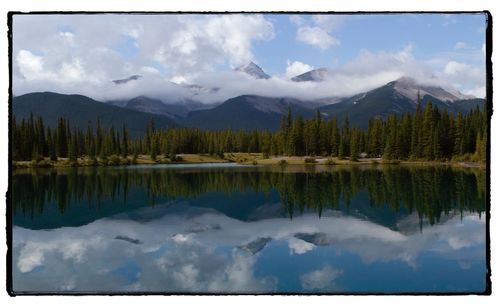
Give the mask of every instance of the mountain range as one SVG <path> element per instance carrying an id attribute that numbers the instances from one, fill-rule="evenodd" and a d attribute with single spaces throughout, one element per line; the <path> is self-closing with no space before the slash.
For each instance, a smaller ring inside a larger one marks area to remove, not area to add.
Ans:
<path id="1" fill-rule="evenodd" d="M 124 124 L 132 137 L 137 137 L 145 133 L 147 124 L 153 119 L 157 128 L 167 128 L 179 125 L 171 119 L 163 115 L 158 114 L 146 113 L 117 106 L 97 101 L 82 95 L 67 95 L 50 92 L 36 92 L 14 97 L 12 104 L 12 109 L 16 119 L 29 118 L 30 114 L 32 113 L 43 118 L 46 125 L 53 127 L 57 126 L 58 120 L 61 116 L 67 118 L 70 122 L 72 127 L 76 127 L 84 129 L 89 125 L 94 127 L 98 118 L 103 127 L 108 128 L 112 126 L 116 128 L 121 128 Z"/>
<path id="2" fill-rule="evenodd" d="M 205 129 L 221 130 L 222 129 L 242 129 L 246 130 L 261 129 L 275 130 L 279 127 L 280 121 L 282 116 L 287 114 L 289 106 L 294 114 L 299 114 L 306 118 L 310 118 L 315 114 L 314 103 L 308 103 L 300 100 L 289 98 L 274 98 L 251 95 L 242 95 L 228 100 L 220 105 L 210 109 L 190 112 L 183 123 L 187 126 Z"/>
<path id="3" fill-rule="evenodd" d="M 241 95 L 210 105 L 204 104 L 189 98 L 171 104 L 146 96 L 133 96 L 128 99 L 99 102 L 83 95 L 66 95 L 48 92 L 27 94 L 13 98 L 12 109 L 17 118 L 28 117 L 30 113 L 41 116 L 50 125 L 56 125 L 58 116 L 68 117 L 74 126 L 85 127 L 99 117 L 103 126 L 121 127 L 124 123 L 129 129 L 132 136 L 142 135 L 149 120 L 154 119 L 158 128 L 177 126 L 216 130 L 226 129 L 241 130 L 265 129 L 273 131 L 279 128 L 280 120 L 290 109 L 294 115 L 300 115 L 305 118 L 313 117 L 318 110 L 324 119 L 342 119 L 347 114 L 352 126 L 366 127 L 370 118 L 377 117 L 385 118 L 391 113 L 401 114 L 416 111 L 419 94 L 422 106 L 430 102 L 441 109 L 445 109 L 452 113 L 465 113 L 476 107 L 484 106 L 484 100 L 473 96 L 464 95 L 457 91 L 447 90 L 439 86 L 421 85 L 411 78 L 403 77 L 378 88 L 352 96 L 343 98 L 334 96 L 329 98 L 304 100 L 286 97 L 270 97 L 254 95 Z M 326 69 L 318 69 L 293 77 L 292 81 L 322 81 L 330 72 Z M 235 70 L 246 74 L 258 79 L 268 79 L 269 75 L 252 62 Z M 196 85 L 182 85 L 201 94 L 215 92 L 216 88 L 206 88 Z M 134 76 L 119 81 L 133 81 Z"/>
<path id="4" fill-rule="evenodd" d="M 370 118 L 375 117 L 385 118 L 391 113 L 401 114 L 406 113 L 411 113 L 416 110 L 418 97 L 420 95 L 422 108 L 430 102 L 441 110 L 445 109 L 454 114 L 468 112 L 477 106 L 482 106 L 485 100 L 447 91 L 439 87 L 426 86 L 418 85 L 413 79 L 407 78 L 402 78 L 398 80 L 390 82 L 383 86 L 366 92 L 342 99 L 335 103 L 317 108 L 324 118 L 330 119 L 334 118 L 341 119 L 347 114 L 351 122 L 355 125 L 361 127 L 366 127 Z"/>

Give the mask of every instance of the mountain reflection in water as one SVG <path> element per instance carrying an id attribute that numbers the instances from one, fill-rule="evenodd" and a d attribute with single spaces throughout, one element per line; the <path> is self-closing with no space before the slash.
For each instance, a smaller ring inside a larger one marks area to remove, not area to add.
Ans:
<path id="1" fill-rule="evenodd" d="M 209 168 L 188 167 L 184 168 L 98 168 L 55 170 L 17 170 L 12 178 L 13 230 L 13 283 L 15 291 L 64 292 L 109 292 L 132 291 L 234 293 L 278 293 L 435 292 L 482 292 L 486 285 L 485 230 L 485 172 L 478 170 L 460 170 L 448 168 L 382 167 L 245 167 L 233 166 Z"/>

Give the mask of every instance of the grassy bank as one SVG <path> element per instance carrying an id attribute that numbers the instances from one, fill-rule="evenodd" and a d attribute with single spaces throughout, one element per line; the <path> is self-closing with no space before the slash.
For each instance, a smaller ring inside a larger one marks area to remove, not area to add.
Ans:
<path id="1" fill-rule="evenodd" d="M 13 168 L 32 168 L 55 167 L 93 167 L 116 166 L 138 165 L 147 164 L 183 164 L 190 163 L 194 164 L 199 163 L 212 163 L 229 162 L 229 160 L 223 159 L 216 156 L 195 154 L 179 154 L 173 159 L 159 156 L 154 161 L 150 156 L 144 155 L 138 155 L 136 159 L 132 156 L 125 157 L 117 156 L 111 156 L 105 159 L 98 158 L 94 160 L 86 157 L 77 159 L 76 161 L 71 161 L 67 158 L 58 158 L 57 161 L 52 161 L 47 158 L 41 158 L 35 161 L 13 161 Z"/>
<path id="2" fill-rule="evenodd" d="M 361 158 L 356 161 L 352 161 L 348 159 L 340 159 L 336 157 L 311 157 L 289 156 L 281 156 L 277 157 L 268 157 L 270 158 L 257 157 L 253 159 L 242 162 L 246 164 L 263 165 L 327 165 L 331 166 L 340 165 L 413 165 L 417 166 L 420 165 L 443 165 L 461 167 L 466 167 L 485 168 L 485 164 L 483 163 L 467 161 L 435 161 L 413 160 L 412 161 L 406 160 L 392 160 L 390 161 L 379 158 Z"/>
<path id="3" fill-rule="evenodd" d="M 105 166 L 123 166 L 141 164 L 187 164 L 210 163 L 221 163 L 234 162 L 249 165 L 325 165 L 329 166 L 342 165 L 396 165 L 400 164 L 409 165 L 444 165 L 460 167 L 465 167 L 486 168 L 484 163 L 465 161 L 425 161 L 421 160 L 411 161 L 387 161 L 380 158 L 363 158 L 353 161 L 331 157 L 277 156 L 270 156 L 260 153 L 225 153 L 223 158 L 216 156 L 204 154 L 179 154 L 174 158 L 158 157 L 154 161 L 150 156 L 144 155 L 140 155 L 136 158 L 131 156 L 127 157 L 111 156 L 105 159 L 100 159 L 92 160 L 89 158 L 80 158 L 73 162 L 66 158 L 60 158 L 56 161 L 52 161 L 46 158 L 35 161 L 17 161 L 13 162 L 13 168 L 20 168 L 53 167 L 85 167 L 94 166 L 98 167 Z"/>

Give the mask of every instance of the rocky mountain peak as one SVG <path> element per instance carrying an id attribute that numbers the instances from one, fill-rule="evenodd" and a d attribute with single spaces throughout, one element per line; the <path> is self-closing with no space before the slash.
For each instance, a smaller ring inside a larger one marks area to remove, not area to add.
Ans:
<path id="1" fill-rule="evenodd" d="M 250 61 L 250 62 L 235 69 L 237 71 L 245 73 L 257 79 L 268 79 L 271 77 L 263 71 L 261 67 L 254 63 L 255 62 Z"/>

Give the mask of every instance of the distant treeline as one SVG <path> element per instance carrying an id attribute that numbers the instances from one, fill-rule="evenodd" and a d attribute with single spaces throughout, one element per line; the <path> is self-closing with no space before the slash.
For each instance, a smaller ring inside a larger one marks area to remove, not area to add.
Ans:
<path id="1" fill-rule="evenodd" d="M 191 128 L 172 128 L 164 130 L 156 129 L 154 121 L 150 121 L 145 135 L 137 139 L 131 139 L 126 126 L 103 128 L 98 118 L 95 126 L 90 125 L 84 130 L 71 127 L 70 121 L 61 117 L 56 128 L 45 127 L 43 119 L 33 115 L 18 122 L 14 116 L 12 122 L 12 152 L 13 160 L 39 160 L 45 156 L 55 161 L 59 157 L 75 161 L 80 157 L 87 157 L 93 161 L 104 160 L 113 155 L 136 158 L 138 154 L 149 155 L 155 161 L 159 155 L 175 160 L 175 155 L 181 153 L 199 153 L 223 156 L 225 152 L 259 152 L 265 155 L 326 156 L 348 158 L 355 162 L 360 155 L 370 157 L 382 157 L 388 160 L 441 160 L 462 159 L 481 161 L 486 160 L 487 118 L 486 111 L 478 107 L 467 114 L 454 115 L 429 103 L 422 109 L 419 105 L 415 113 L 406 113 L 401 115 L 391 114 L 385 119 L 379 118 L 370 119 L 367 130 L 351 127 L 347 115 L 340 123 L 337 119 L 324 120 L 319 111 L 313 119 L 304 119 L 298 115 L 293 117 L 290 109 L 282 119 L 280 128 L 277 132 L 261 131 L 214 131 Z"/>

